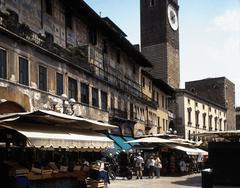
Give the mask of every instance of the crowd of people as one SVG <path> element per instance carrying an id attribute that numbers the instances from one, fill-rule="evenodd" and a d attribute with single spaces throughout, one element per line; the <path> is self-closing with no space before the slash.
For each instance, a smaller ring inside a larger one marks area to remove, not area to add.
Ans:
<path id="1" fill-rule="evenodd" d="M 144 158 L 143 157 L 140 152 L 136 154 L 134 153 L 130 153 L 132 154 L 128 155 L 123 151 L 124 152 L 120 152 L 119 157 L 120 155 L 119 160 L 120 169 L 124 168 L 127 166 L 131 166 L 133 169 L 133 173 L 134 171 L 137 179 L 142 179 L 143 175 L 145 175 L 149 177 L 150 178 L 154 178 L 156 175 L 156 178 L 160 178 L 160 170 L 162 167 L 162 165 L 160 157 L 156 154 L 150 154 Z"/>
<path id="2" fill-rule="evenodd" d="M 137 179 L 142 179 L 144 175 L 145 176 L 149 178 L 160 178 L 160 174 L 182 174 L 199 173 L 203 167 L 204 161 L 204 160 L 201 156 L 197 156 L 181 155 L 178 153 L 172 153 L 167 156 L 162 155 L 160 156 L 157 152 L 155 153 L 136 153 L 121 151 L 117 156 L 116 161 L 117 165 L 121 172 L 125 172 L 131 168 L 133 173 L 133 175 L 135 175 Z"/>

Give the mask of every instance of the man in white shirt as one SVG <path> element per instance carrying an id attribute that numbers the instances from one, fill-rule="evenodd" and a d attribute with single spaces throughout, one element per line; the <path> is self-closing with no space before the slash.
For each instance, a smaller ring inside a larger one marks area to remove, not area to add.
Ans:
<path id="1" fill-rule="evenodd" d="M 144 161 L 143 158 L 142 158 L 140 153 L 138 153 L 137 157 L 135 159 L 135 166 L 137 177 L 138 180 L 139 178 L 142 179 L 142 174 Z"/>

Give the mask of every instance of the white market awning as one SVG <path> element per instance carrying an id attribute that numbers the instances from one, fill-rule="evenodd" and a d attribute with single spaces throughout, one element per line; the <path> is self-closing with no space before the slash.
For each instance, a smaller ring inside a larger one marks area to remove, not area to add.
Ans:
<path id="1" fill-rule="evenodd" d="M 0 125 L 0 128 L 13 130 L 22 135 L 25 136 L 28 141 L 28 145 L 29 147 L 44 148 L 60 148 L 58 147 L 64 148 L 87 149 L 103 149 L 114 146 L 113 145 L 113 141 L 103 134 L 91 131 L 82 131 L 71 129 L 59 127 L 43 126 L 33 126 L 30 128 L 27 126 L 17 127 L 17 125 L 13 126 L 10 126 Z"/>
<path id="2" fill-rule="evenodd" d="M 72 116 L 51 111 L 42 110 L 38 110 L 33 112 L 11 113 L 0 115 L 0 127 L 8 129 L 12 129 L 23 135 L 28 139 L 32 146 L 39 147 L 51 147 L 56 148 L 60 147 L 65 148 L 96 148 L 98 149 L 110 147 L 113 145 L 113 141 L 102 134 L 95 132 L 98 131 L 106 130 L 117 127 L 107 123 L 101 122 L 80 117 Z"/>
<path id="3" fill-rule="evenodd" d="M 31 124 L 45 124 L 63 126 L 65 127 L 66 125 L 69 126 L 76 128 L 88 130 L 90 129 L 93 130 L 106 130 L 116 128 L 118 127 L 108 123 L 100 122 L 96 120 L 92 120 L 87 118 L 78 117 L 60 113 L 52 111 L 46 110 L 37 110 L 39 111 L 30 112 L 16 113 L 12 113 L 1 115 L 0 116 L 0 123 L 7 125 L 20 124 L 25 124 L 31 122 L 33 123 Z"/>
<path id="4" fill-rule="evenodd" d="M 208 155 L 208 152 L 198 148 L 192 148 L 178 145 L 172 144 L 170 144 L 167 146 L 173 149 L 176 149 L 182 151 L 187 153 L 185 154 L 192 155 Z"/>
<path id="5" fill-rule="evenodd" d="M 22 131 L 18 131 L 22 134 L 27 137 L 29 141 L 33 146 L 38 148 L 42 147 L 47 148 L 53 147 L 54 148 L 60 148 L 58 147 L 65 148 L 75 148 L 79 149 L 84 148 L 84 149 L 88 148 L 95 149 L 102 149 L 110 147 L 113 145 L 113 141 L 104 135 L 97 133 L 74 134 L 72 133 L 52 133 L 36 132 Z"/>
<path id="6" fill-rule="evenodd" d="M 145 138 L 134 139 L 136 140 L 127 141 L 127 143 L 172 143 L 172 142 L 171 140 L 155 137 L 143 137 Z"/>

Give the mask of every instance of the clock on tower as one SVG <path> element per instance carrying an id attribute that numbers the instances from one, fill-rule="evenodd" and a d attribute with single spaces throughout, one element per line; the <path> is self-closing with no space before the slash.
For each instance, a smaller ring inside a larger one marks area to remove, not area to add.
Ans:
<path id="1" fill-rule="evenodd" d="M 154 67 L 149 71 L 154 77 L 162 79 L 164 81 L 174 88 L 179 88 L 180 80 L 180 73 L 179 50 L 179 23 L 178 12 L 179 8 L 178 4 L 178 0 L 140 0 L 141 10 L 141 46 L 142 52 L 152 63 Z"/>

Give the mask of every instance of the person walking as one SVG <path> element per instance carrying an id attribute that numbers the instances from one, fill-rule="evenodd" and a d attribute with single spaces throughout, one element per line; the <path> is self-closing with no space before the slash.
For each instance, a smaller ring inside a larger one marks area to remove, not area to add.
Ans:
<path id="1" fill-rule="evenodd" d="M 154 176 L 154 171 L 155 161 L 153 155 L 150 155 L 150 156 L 147 161 L 148 172 L 149 174 L 149 178 L 153 178 Z"/>
<path id="2" fill-rule="evenodd" d="M 156 178 L 160 178 L 160 169 L 162 168 L 162 164 L 160 159 L 156 154 L 155 159 L 155 168 Z"/>
<path id="3" fill-rule="evenodd" d="M 179 163 L 181 173 L 183 174 L 186 173 L 187 169 L 187 167 L 186 163 L 184 159 L 181 159 Z"/>
<path id="4" fill-rule="evenodd" d="M 136 158 L 135 159 L 135 167 L 137 178 L 138 180 L 139 178 L 142 179 L 142 177 L 143 173 L 142 175 L 144 161 L 140 153 L 138 153 Z"/>

